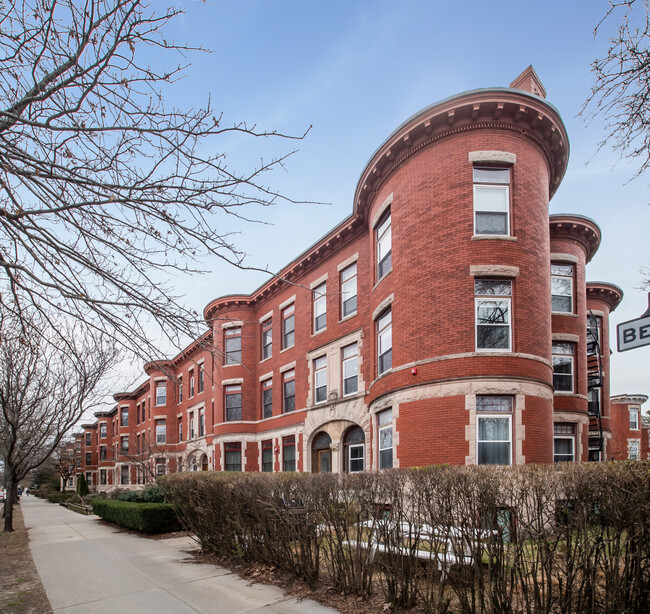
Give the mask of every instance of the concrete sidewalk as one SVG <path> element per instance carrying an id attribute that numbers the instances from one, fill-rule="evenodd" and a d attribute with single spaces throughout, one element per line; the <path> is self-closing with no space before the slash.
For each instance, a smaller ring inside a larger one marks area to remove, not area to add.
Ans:
<path id="1" fill-rule="evenodd" d="M 309 600 L 297 601 L 276 587 L 247 582 L 223 567 L 193 563 L 186 551 L 197 547 L 189 537 L 154 540 L 120 532 L 114 528 L 100 524 L 96 516 L 83 516 L 31 496 L 22 496 L 21 506 L 26 525 L 29 529 L 30 546 L 34 560 L 54 612 L 58 614 L 193 614 L 197 613 L 214 614 L 333 614 L 337 611 Z"/>

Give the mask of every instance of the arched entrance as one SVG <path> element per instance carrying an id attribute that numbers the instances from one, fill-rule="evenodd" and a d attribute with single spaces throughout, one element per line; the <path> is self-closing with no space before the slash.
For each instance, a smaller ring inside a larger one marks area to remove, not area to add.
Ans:
<path id="1" fill-rule="evenodd" d="M 312 472 L 316 473 L 323 472 L 323 473 L 332 471 L 331 446 L 331 438 L 329 434 L 325 432 L 320 432 L 314 439 L 312 445 Z"/>
<path id="2" fill-rule="evenodd" d="M 365 470 L 365 435 L 362 429 L 358 426 L 351 426 L 345 433 L 343 438 L 344 468 L 345 471 L 351 473 L 361 472 Z"/>
<path id="3" fill-rule="evenodd" d="M 208 471 L 208 458 L 206 454 L 204 453 L 201 458 L 201 470 L 204 471 Z"/>

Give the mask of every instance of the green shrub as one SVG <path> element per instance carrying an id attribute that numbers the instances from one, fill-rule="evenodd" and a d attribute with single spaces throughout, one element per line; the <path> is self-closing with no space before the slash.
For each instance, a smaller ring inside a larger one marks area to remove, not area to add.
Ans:
<path id="1" fill-rule="evenodd" d="M 149 484 L 144 487 L 142 493 L 142 497 L 144 502 L 153 503 L 161 503 L 165 502 L 165 498 L 163 492 L 157 484 Z"/>
<path id="2" fill-rule="evenodd" d="M 120 494 L 117 496 L 117 500 L 128 502 L 142 502 L 142 499 L 140 491 L 129 491 Z"/>
<path id="3" fill-rule="evenodd" d="M 92 502 L 93 512 L 105 520 L 127 529 L 133 529 L 149 533 L 159 533 L 177 530 L 180 528 L 173 506 L 165 503 L 138 503 L 120 500 L 94 498 Z"/>
<path id="4" fill-rule="evenodd" d="M 76 492 L 82 497 L 86 496 L 90 491 L 87 482 L 83 473 L 78 476 L 77 483 Z"/>
<path id="5" fill-rule="evenodd" d="M 68 492 L 63 493 L 61 492 L 53 492 L 46 496 L 47 500 L 51 503 L 57 503 L 66 502 L 76 493 Z"/>

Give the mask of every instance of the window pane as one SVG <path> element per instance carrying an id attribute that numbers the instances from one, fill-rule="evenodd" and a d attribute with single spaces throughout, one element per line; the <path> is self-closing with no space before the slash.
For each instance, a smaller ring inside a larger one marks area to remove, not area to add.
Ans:
<path id="1" fill-rule="evenodd" d="M 379 433 L 379 443 L 380 449 L 384 449 L 392 447 L 392 428 L 382 428 Z"/>
<path id="2" fill-rule="evenodd" d="M 475 294 L 481 296 L 511 296 L 511 290 L 512 286 L 510 281 L 478 279 L 476 279 L 474 284 L 475 286 Z"/>
<path id="3" fill-rule="evenodd" d="M 509 441 L 510 437 L 509 428 L 509 418 L 489 417 L 483 417 L 479 419 L 479 441 Z"/>
<path id="4" fill-rule="evenodd" d="M 509 321 L 509 301 L 496 301 L 482 300 L 478 302 L 477 311 L 478 324 L 507 324 Z"/>
<path id="5" fill-rule="evenodd" d="M 475 186 L 475 209 L 477 213 L 482 212 L 501 212 L 505 215 L 508 209 L 508 187 L 499 187 Z"/>
<path id="6" fill-rule="evenodd" d="M 498 443 L 486 442 L 479 442 L 478 447 L 478 464 L 497 464 L 506 465 L 510 464 L 510 446 L 509 442 Z"/>
<path id="7" fill-rule="evenodd" d="M 476 183 L 510 183 L 510 169 L 506 168 L 474 167 L 473 172 L 473 181 Z"/>

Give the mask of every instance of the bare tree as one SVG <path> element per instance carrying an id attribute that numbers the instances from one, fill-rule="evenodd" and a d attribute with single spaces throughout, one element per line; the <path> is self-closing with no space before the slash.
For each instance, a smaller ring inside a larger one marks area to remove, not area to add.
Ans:
<path id="1" fill-rule="evenodd" d="M 64 492 L 69 479 L 75 475 L 78 471 L 77 467 L 80 463 L 81 459 L 81 455 L 80 451 L 76 449 L 74 441 L 66 440 L 62 440 L 53 453 L 53 460 L 56 467 L 56 470 L 59 475 L 62 482 L 62 491 Z"/>
<path id="2" fill-rule="evenodd" d="M 219 145 L 229 133 L 252 138 L 295 138 L 242 123 L 229 124 L 209 106 L 184 110 L 165 108 L 164 93 L 179 85 L 188 68 L 187 55 L 203 49 L 173 42 L 164 32 L 181 11 L 170 8 L 158 13 L 144 0 L 7 0 L 0 4 L 0 298 L 3 307 L 18 317 L 34 306 L 56 331 L 59 316 L 76 318 L 95 330 L 109 333 L 120 343 L 146 356 L 157 354 L 142 326 L 152 317 L 167 337 L 180 345 L 183 335 L 194 337 L 205 328 L 198 313 L 182 305 L 167 281 L 172 272 L 199 273 L 205 257 L 216 257 L 243 268 L 243 255 L 233 244 L 228 233 L 214 229 L 226 214 L 245 220 L 254 214 L 249 207 L 287 199 L 265 185 L 265 175 L 283 162 L 292 151 L 242 171 L 230 168 Z M 148 66 L 151 58 L 181 62 L 165 69 Z"/>
<path id="3" fill-rule="evenodd" d="M 65 436 L 80 418 L 84 411 L 98 405 L 105 393 L 98 386 L 116 359 L 114 345 L 86 335 L 80 336 L 77 330 L 69 330 L 62 334 L 67 340 L 66 344 L 54 345 L 42 334 L 27 335 L 21 322 L 4 318 L 0 330 L 0 455 L 3 459 L 7 484 L 7 494 L 4 511 L 5 531 L 13 531 L 13 506 L 17 501 L 17 485 L 33 470 L 48 460 Z M 32 321 L 28 331 L 37 330 Z"/>
<path id="4" fill-rule="evenodd" d="M 147 429 L 141 435 L 131 434 L 128 440 L 128 448 L 120 447 L 119 454 L 124 461 L 136 469 L 138 480 L 142 480 L 143 484 L 155 482 L 157 475 L 156 461 L 160 458 L 166 458 L 166 444 L 156 442 L 156 434 Z"/>
<path id="5" fill-rule="evenodd" d="M 610 7 L 595 29 L 595 35 L 614 17 L 620 15 L 621 22 L 615 33 L 610 38 L 610 45 L 604 57 L 596 59 L 592 64 L 595 82 L 590 96 L 580 113 L 589 120 L 600 115 L 605 121 L 605 135 L 599 147 L 609 146 L 618 151 L 622 157 L 629 158 L 640 163 L 637 175 L 643 174 L 650 166 L 650 17 L 648 0 L 610 0 Z"/>

